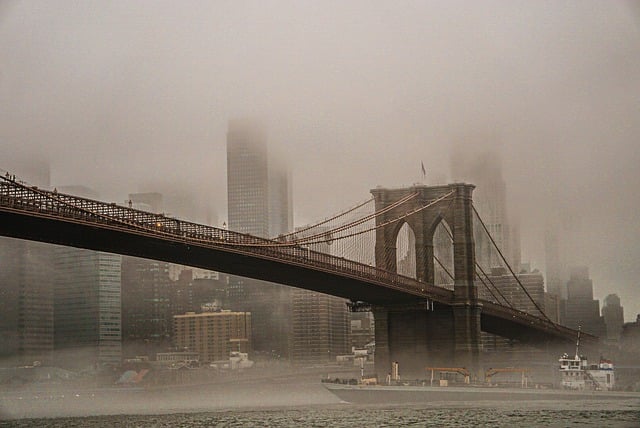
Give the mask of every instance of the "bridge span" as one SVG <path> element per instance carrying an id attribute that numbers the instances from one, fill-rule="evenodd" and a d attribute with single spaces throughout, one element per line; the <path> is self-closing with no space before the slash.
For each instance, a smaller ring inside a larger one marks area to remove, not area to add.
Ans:
<path id="1" fill-rule="evenodd" d="M 460 299 L 456 292 L 415 279 L 400 275 L 393 271 L 341 258 L 282 241 L 265 239 L 143 211 L 113 203 L 108 203 L 36 188 L 7 177 L 0 177 L 0 235 L 4 236 L 159 260 L 273 282 L 320 292 L 372 305 L 380 316 L 380 309 L 414 306 L 424 313 L 424 322 L 428 324 L 443 314 L 451 318 L 451 311 L 461 306 L 478 308 L 481 330 L 532 344 L 569 344 L 575 341 L 576 331 L 553 323 L 546 319 L 486 300 Z M 583 334 L 583 343 L 596 343 L 597 338 Z M 450 328 L 442 328 L 442 334 L 458 334 Z M 440 201 L 452 194 L 443 192 Z M 431 203 L 439 202 L 436 197 Z"/>

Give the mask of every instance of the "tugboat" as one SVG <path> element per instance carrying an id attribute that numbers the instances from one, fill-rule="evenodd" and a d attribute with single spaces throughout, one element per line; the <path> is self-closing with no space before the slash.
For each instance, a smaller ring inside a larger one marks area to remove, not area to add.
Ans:
<path id="1" fill-rule="evenodd" d="M 610 391 L 614 388 L 615 381 L 614 370 L 614 366 L 612 362 L 601 358 L 598 364 L 589 365 L 586 357 L 579 355 L 580 331 L 579 327 L 575 356 L 570 357 L 565 353 L 559 360 L 560 365 L 559 369 L 561 376 L 561 385 L 562 389 L 577 390 Z"/>

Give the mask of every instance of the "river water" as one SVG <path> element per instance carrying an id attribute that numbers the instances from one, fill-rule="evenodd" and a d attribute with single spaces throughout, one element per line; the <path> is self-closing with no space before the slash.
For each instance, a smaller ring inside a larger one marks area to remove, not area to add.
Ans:
<path id="1" fill-rule="evenodd" d="M 81 391 L 0 391 L 0 428 L 11 427 L 243 427 L 409 427 L 427 426 L 448 427 L 571 427 L 640 427 L 640 399 L 616 400 L 505 402 L 485 401 L 463 402 L 435 402 L 416 405 L 356 405 L 343 402 L 323 388 L 316 377 L 305 379 L 285 379 L 262 381 L 236 381 L 226 384 L 179 388 L 153 394 L 128 392 L 104 394 Z"/>
<path id="2" fill-rule="evenodd" d="M 617 404 L 612 408 L 611 403 L 590 403 L 588 408 L 574 402 L 568 403 L 518 403 L 514 402 L 506 404 L 471 403 L 441 404 L 437 406 L 407 406 L 401 407 L 338 405 L 259 409 L 231 409 L 208 412 L 158 414 L 150 415 L 119 415 L 26 419 L 0 421 L 0 427 L 47 427 L 51 428 L 86 427 L 333 427 L 413 427 L 426 426 L 449 427 L 567 427 L 571 426 L 590 427 L 640 427 L 640 411 L 637 404 Z"/>

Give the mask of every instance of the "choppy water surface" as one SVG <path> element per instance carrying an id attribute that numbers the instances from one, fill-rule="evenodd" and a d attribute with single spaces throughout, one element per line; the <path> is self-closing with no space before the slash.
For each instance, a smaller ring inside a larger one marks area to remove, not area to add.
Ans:
<path id="1" fill-rule="evenodd" d="M 272 427 L 405 427 L 416 426 L 469 427 L 483 426 L 500 427 L 566 427 L 570 426 L 591 427 L 640 427 L 640 403 L 636 401 L 613 403 L 608 401 L 583 403 L 570 402 L 502 403 L 444 403 L 440 405 L 398 407 L 360 406 L 346 404 L 305 407 L 258 409 L 252 410 L 220 410 L 213 412 L 175 413 L 156 415 L 122 415 L 28 419 L 0 421 L 0 427 L 46 427 L 50 428 L 85 427 L 245 427 L 249 426 Z"/>

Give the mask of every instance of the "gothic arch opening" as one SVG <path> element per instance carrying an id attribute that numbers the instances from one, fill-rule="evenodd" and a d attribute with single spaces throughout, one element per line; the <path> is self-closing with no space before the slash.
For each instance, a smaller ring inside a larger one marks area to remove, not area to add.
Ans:
<path id="1" fill-rule="evenodd" d="M 454 252 L 451 228 L 444 219 L 441 219 L 434 231 L 433 237 L 434 271 L 434 285 L 446 288 L 453 290 L 454 286 Z"/>
<path id="2" fill-rule="evenodd" d="M 396 239 L 396 259 L 397 273 L 406 276 L 413 278 L 417 278 L 416 269 L 416 260 L 415 235 L 410 226 L 405 222 L 398 232 Z"/>

